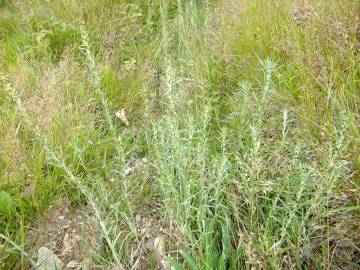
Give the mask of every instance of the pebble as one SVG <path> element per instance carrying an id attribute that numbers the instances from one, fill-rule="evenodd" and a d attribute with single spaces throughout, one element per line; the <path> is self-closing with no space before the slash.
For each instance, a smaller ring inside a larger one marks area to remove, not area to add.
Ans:
<path id="1" fill-rule="evenodd" d="M 34 269 L 39 270 L 59 270 L 63 269 L 64 265 L 64 263 L 49 249 L 45 247 L 41 247 L 38 251 L 38 255 L 37 262 L 34 268 Z"/>

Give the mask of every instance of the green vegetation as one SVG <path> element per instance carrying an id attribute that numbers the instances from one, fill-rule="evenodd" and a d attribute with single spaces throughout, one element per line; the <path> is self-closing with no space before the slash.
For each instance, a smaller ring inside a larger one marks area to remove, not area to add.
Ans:
<path id="1" fill-rule="evenodd" d="M 65 264 L 75 259 L 86 269 L 170 269 L 252 269 L 357 269 L 360 265 L 360 61 L 360 3 L 355 0 L 316 1 L 264 0 L 221 1 L 169 0 L 114 0 L 0 1 L 0 269 L 31 269 L 36 262 L 36 249 L 60 237 L 60 243 L 53 250 Z M 56 221 L 50 216 L 66 206 L 68 216 L 78 215 L 85 219 L 81 224 L 87 228 L 79 237 L 82 252 L 66 254 L 73 247 L 64 227 L 55 235 Z"/>

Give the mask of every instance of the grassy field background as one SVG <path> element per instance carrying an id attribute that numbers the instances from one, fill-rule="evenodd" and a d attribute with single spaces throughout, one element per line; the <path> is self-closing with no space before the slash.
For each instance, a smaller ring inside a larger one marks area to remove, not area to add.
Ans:
<path id="1" fill-rule="evenodd" d="M 357 0 L 309 1 L 221 0 L 216 1 L 174 0 L 52 0 L 0 1 L 0 269 L 35 269 L 38 247 L 47 246 L 66 264 L 74 262 L 82 269 L 265 269 L 358 269 L 360 265 L 360 63 L 360 4 Z"/>

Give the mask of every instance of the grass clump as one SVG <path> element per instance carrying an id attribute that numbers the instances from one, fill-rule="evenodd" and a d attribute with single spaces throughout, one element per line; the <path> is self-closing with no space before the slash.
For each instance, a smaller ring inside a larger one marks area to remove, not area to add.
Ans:
<path id="1" fill-rule="evenodd" d="M 356 1 L 308 2 L 282 0 L 275 3 L 263 1 L 101 1 L 92 0 L 85 3 L 78 1 L 29 1 L 0 4 L 1 82 L 0 101 L 0 269 L 30 269 L 36 262 L 36 252 L 40 245 L 50 246 L 52 235 L 41 237 L 35 236 L 51 234 L 53 230 L 38 231 L 42 223 L 52 224 L 48 214 L 65 204 L 83 220 L 83 235 L 71 239 L 59 229 L 60 245 L 51 248 L 66 263 L 72 260 L 94 268 L 139 269 L 342 269 L 357 269 L 360 260 L 359 217 L 359 98 L 358 5 Z"/>

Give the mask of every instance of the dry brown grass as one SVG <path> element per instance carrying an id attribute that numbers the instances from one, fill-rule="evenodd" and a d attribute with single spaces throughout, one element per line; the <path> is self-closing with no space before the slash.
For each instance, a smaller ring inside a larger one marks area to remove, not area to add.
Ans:
<path id="1" fill-rule="evenodd" d="M 24 63 L 21 67 L 11 72 L 10 77 L 15 86 L 21 93 L 24 104 L 29 113 L 33 115 L 35 124 L 44 132 L 48 132 L 50 129 L 62 105 L 64 105 L 63 94 L 67 90 L 73 79 L 77 66 L 72 60 L 69 53 L 65 52 L 62 56 L 60 61 L 57 65 L 44 68 L 39 72 L 32 70 L 29 66 Z M 33 71 L 41 74 L 38 79 L 33 77 Z"/>
<path id="2" fill-rule="evenodd" d="M 16 130 L 12 127 L 7 127 L 4 133 L 1 137 L 0 150 L 0 161 L 4 164 L 7 169 L 8 174 L 9 178 L 12 176 L 17 176 L 20 172 L 26 168 L 25 158 L 21 144 L 19 140 L 16 135 Z"/>
<path id="3" fill-rule="evenodd" d="M 50 68 L 44 71 L 42 76 L 38 82 L 36 89 L 33 93 L 29 94 L 25 101 L 25 104 L 29 111 L 36 116 L 36 124 L 44 131 L 48 131 L 51 127 L 54 120 L 63 102 L 62 97 L 62 93 L 68 86 L 71 80 L 71 76 L 73 71 L 69 57 L 65 54 L 60 62 L 58 66 Z"/>

